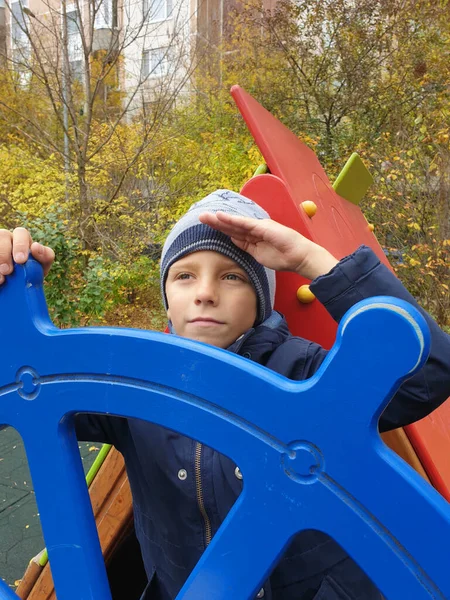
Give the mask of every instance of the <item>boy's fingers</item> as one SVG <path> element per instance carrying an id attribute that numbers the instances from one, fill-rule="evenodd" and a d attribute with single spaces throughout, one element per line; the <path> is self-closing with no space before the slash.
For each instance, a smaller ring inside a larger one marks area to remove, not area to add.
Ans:
<path id="1" fill-rule="evenodd" d="M 31 253 L 34 258 L 42 265 L 44 271 L 44 275 L 47 275 L 53 263 L 55 258 L 55 254 L 52 248 L 48 247 L 36 242 L 31 245 Z"/>
<path id="2" fill-rule="evenodd" d="M 4 229 L 0 229 L 0 285 L 4 280 L 4 275 L 11 273 L 13 268 L 12 259 L 12 235 L 10 231 Z"/>
<path id="3" fill-rule="evenodd" d="M 42 264 L 45 276 L 48 273 L 55 258 L 55 254 L 53 250 L 36 242 L 33 243 L 29 231 L 23 227 L 15 228 L 12 234 L 9 230 L 0 229 L 0 286 L 5 280 L 5 276 L 13 272 L 13 258 L 16 263 L 21 264 L 25 263 L 31 251 L 32 256 Z"/>
<path id="4" fill-rule="evenodd" d="M 239 238 L 253 234 L 256 227 L 260 226 L 261 222 L 258 220 L 245 217 L 236 216 L 221 212 L 216 213 L 203 213 L 198 217 L 201 222 L 221 231 L 227 235 Z"/>
<path id="5" fill-rule="evenodd" d="M 12 251 L 13 257 L 16 263 L 21 264 L 25 263 L 28 258 L 31 242 L 32 244 L 31 236 L 27 229 L 19 227 L 13 230 L 13 244 Z"/>
<path id="6" fill-rule="evenodd" d="M 219 223 L 222 225 L 226 225 L 237 228 L 249 230 L 253 229 L 256 225 L 261 224 L 261 220 L 243 216 L 233 215 L 220 211 L 216 213 L 204 213 L 200 215 L 200 219 L 204 218 L 211 222 Z"/>

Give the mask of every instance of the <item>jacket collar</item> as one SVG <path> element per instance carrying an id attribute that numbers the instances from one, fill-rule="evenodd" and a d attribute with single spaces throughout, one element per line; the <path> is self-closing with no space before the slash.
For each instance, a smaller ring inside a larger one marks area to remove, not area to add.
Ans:
<path id="1" fill-rule="evenodd" d="M 291 335 L 284 317 L 276 311 L 272 311 L 271 315 L 261 324 L 255 328 L 250 329 L 242 335 L 232 344 L 226 349 L 229 351 L 251 359 L 261 364 L 265 364 L 266 360 L 279 345 Z"/>

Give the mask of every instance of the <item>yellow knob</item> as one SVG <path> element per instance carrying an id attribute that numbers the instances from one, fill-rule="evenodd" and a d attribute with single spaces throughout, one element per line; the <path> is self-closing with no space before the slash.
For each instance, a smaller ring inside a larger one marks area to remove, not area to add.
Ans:
<path id="1" fill-rule="evenodd" d="M 374 231 L 374 227 L 375 228 L 373 224 L 371 223 L 368 224 L 368 228 L 370 231 Z"/>
<path id="2" fill-rule="evenodd" d="M 312 201 L 308 200 L 303 202 L 302 201 L 301 205 L 307 215 L 311 218 L 316 214 L 317 210 L 317 205 Z"/>
<path id="3" fill-rule="evenodd" d="M 308 285 L 303 285 L 297 289 L 297 297 L 300 302 L 305 304 L 310 303 L 315 299 L 315 295 L 310 291 L 310 286 Z"/>

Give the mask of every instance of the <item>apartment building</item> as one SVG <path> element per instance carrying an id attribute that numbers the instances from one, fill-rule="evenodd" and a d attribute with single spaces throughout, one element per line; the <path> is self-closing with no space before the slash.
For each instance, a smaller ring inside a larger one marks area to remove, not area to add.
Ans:
<path id="1" fill-rule="evenodd" d="M 175 91 L 179 94 L 189 90 L 189 77 L 195 64 L 213 60 L 218 56 L 221 38 L 229 34 L 231 14 L 240 6 L 242 0 L 0 0 L 0 56 L 27 81 L 27 70 L 32 68 L 33 52 L 40 52 L 40 64 L 62 78 L 62 88 L 77 80 L 83 85 L 86 61 L 101 53 L 116 62 L 117 76 L 126 110 L 133 113 L 165 92 Z M 263 8 L 272 9 L 276 0 L 263 0 Z"/>
<path id="2" fill-rule="evenodd" d="M 68 63 L 65 75 L 66 79 L 83 79 L 82 66 L 84 59 L 83 42 L 89 42 L 92 55 L 101 50 L 109 51 L 116 42 L 118 29 L 117 0 L 102 0 L 93 10 L 91 1 L 63 0 L 0 0 L 0 53 L 11 68 L 22 73 L 26 81 L 26 72 L 39 64 L 41 68 L 46 67 L 50 73 L 64 72 L 64 56 L 63 47 L 67 48 Z"/>
<path id="3" fill-rule="evenodd" d="M 191 19 L 189 0 L 124 0 L 122 7 L 122 28 L 121 32 L 123 65 L 121 83 L 124 87 L 130 112 L 144 104 L 150 104 L 158 97 L 169 94 L 174 90 L 181 91 L 187 87 L 192 58 Z"/>

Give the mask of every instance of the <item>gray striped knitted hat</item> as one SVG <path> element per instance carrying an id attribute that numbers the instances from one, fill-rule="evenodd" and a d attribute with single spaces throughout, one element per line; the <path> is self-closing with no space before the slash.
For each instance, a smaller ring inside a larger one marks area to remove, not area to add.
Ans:
<path id="1" fill-rule="evenodd" d="M 161 286 L 163 301 L 167 311 L 168 306 L 165 291 L 165 285 L 170 266 L 183 257 L 193 252 L 204 250 L 216 251 L 234 260 L 248 275 L 257 295 L 258 303 L 258 310 L 255 325 L 260 324 L 270 316 L 274 304 L 275 286 L 275 272 L 271 269 L 266 268 L 259 263 L 248 253 L 240 249 L 232 242 L 230 237 L 200 222 L 199 215 L 205 212 L 215 213 L 220 211 L 235 215 L 262 219 L 270 217 L 263 209 L 251 200 L 237 193 L 227 190 L 218 190 L 192 205 L 187 212 L 175 225 L 167 237 L 162 251 L 161 262 Z"/>

